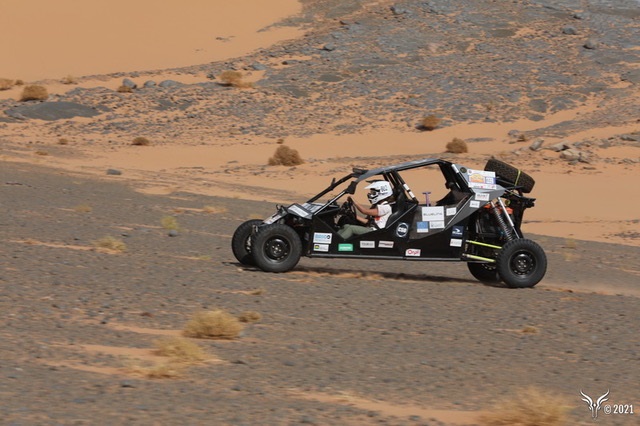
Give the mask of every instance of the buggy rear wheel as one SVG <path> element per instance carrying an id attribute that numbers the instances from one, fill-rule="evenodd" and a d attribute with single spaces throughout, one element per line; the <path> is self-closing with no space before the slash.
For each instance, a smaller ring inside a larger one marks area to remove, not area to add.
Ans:
<path id="1" fill-rule="evenodd" d="M 283 224 L 273 224 L 262 227 L 252 240 L 252 254 L 256 265 L 263 270 L 269 272 L 285 272 L 294 268 L 300 259 L 302 251 L 302 244 L 299 236 L 293 228 Z"/>
<path id="2" fill-rule="evenodd" d="M 545 276 L 547 265 L 547 259 L 543 250 L 538 244 L 531 240 L 525 239 L 515 239 L 505 244 L 502 248 L 498 255 L 497 262 L 497 269 L 498 273 L 507 286 L 513 288 L 529 288 L 534 286 Z"/>
<path id="3" fill-rule="evenodd" d="M 482 263 L 468 262 L 467 265 L 470 272 L 478 281 L 488 284 L 495 284 L 501 282 L 501 279 L 498 273 L 495 263 Z"/>
<path id="4" fill-rule="evenodd" d="M 251 239 L 252 239 L 253 228 L 262 222 L 262 220 L 256 219 L 252 219 L 241 224 L 234 233 L 232 239 L 232 250 L 235 257 L 241 264 L 254 266 L 255 264 L 251 251 L 252 249 Z"/>

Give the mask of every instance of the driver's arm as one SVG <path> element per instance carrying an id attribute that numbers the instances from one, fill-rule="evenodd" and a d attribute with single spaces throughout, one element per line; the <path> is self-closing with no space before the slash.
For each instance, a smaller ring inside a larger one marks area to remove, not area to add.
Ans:
<path id="1" fill-rule="evenodd" d="M 370 208 L 363 206 L 360 204 L 356 202 L 350 197 L 349 198 L 350 202 L 351 201 L 358 211 L 365 215 L 370 216 L 376 216 L 378 215 L 378 211 L 377 207 Z M 366 219 L 363 219 L 362 222 L 365 223 L 367 222 Z"/>

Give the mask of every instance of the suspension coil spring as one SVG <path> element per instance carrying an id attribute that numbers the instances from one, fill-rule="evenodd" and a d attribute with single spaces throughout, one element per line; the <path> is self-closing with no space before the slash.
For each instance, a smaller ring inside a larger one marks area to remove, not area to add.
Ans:
<path id="1" fill-rule="evenodd" d="M 507 225 L 495 201 L 495 200 L 491 202 L 491 209 L 493 213 L 498 224 L 504 233 L 508 241 L 514 240 L 514 237 L 511 228 Z"/>

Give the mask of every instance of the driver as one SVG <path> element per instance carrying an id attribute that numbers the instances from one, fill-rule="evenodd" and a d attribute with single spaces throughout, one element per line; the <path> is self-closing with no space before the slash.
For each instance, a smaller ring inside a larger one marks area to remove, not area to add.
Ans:
<path id="1" fill-rule="evenodd" d="M 384 228 L 388 219 L 392 212 L 392 208 L 388 201 L 394 193 L 389 182 L 382 180 L 375 180 L 364 189 L 369 189 L 367 196 L 372 206 L 367 208 L 357 203 L 349 196 L 348 201 L 353 204 L 358 211 L 368 217 L 364 218 L 356 215 L 356 219 L 364 225 L 345 224 L 337 233 L 341 238 L 347 239 L 355 235 L 361 235 L 375 230 Z"/>

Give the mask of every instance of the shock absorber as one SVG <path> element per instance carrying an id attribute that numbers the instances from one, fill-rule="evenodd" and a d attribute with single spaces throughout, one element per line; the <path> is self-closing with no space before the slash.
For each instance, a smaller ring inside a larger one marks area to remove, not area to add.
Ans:
<path id="1" fill-rule="evenodd" d="M 513 230 L 513 226 L 509 227 L 505 221 L 503 215 L 502 215 L 499 207 L 501 207 L 502 212 L 507 215 L 504 204 L 501 203 L 499 199 L 497 203 L 495 200 L 491 201 L 491 209 L 498 224 L 504 233 L 504 234 L 508 241 L 514 240 Z"/>

